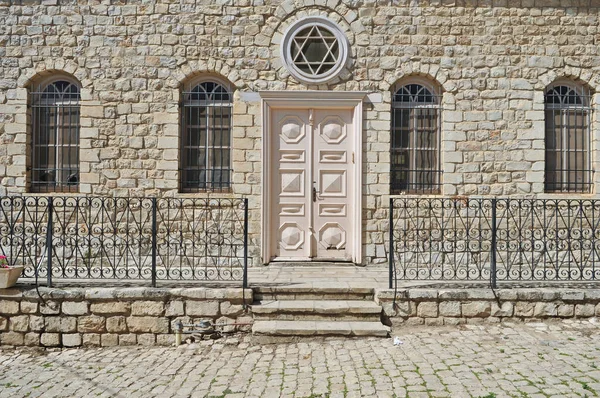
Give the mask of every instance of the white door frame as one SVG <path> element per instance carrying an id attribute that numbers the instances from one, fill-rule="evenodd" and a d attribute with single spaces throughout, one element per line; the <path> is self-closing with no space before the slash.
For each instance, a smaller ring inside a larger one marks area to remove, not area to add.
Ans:
<path id="1" fill-rule="evenodd" d="M 362 153 L 363 100 L 367 97 L 367 92 L 327 91 L 302 90 L 304 91 L 258 91 L 261 98 L 262 120 L 262 189 L 261 254 L 263 263 L 269 263 L 274 252 L 268 235 L 271 231 L 272 218 L 271 214 L 272 206 L 270 167 L 273 163 L 272 150 L 271 111 L 278 108 L 329 109 L 353 109 L 354 147 L 354 174 L 355 180 L 354 191 L 352 195 L 353 209 L 347 216 L 352 218 L 353 234 L 351 253 L 353 262 L 358 264 L 362 262 Z"/>

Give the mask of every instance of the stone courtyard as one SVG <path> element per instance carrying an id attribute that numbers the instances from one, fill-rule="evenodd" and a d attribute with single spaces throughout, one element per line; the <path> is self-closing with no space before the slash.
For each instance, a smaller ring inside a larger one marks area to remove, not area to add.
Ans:
<path id="1" fill-rule="evenodd" d="M 600 343 L 596 318 L 586 321 L 550 321 L 543 323 L 470 324 L 453 327 L 404 327 L 393 330 L 401 343 L 394 346 L 394 339 L 363 338 L 359 339 L 330 338 L 269 341 L 246 335 L 232 335 L 219 340 L 204 341 L 177 347 L 119 347 L 96 349 L 37 350 L 0 348 L 0 397 L 245 397 L 548 397 L 591 397 L 600 394 Z"/>

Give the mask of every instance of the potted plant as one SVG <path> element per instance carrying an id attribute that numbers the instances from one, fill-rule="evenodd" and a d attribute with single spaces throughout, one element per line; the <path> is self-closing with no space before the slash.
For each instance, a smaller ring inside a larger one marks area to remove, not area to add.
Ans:
<path id="1" fill-rule="evenodd" d="M 7 288 L 12 286 L 16 284 L 18 278 L 21 274 L 23 270 L 23 266 L 10 266 L 6 256 L 0 254 L 0 288 Z"/>

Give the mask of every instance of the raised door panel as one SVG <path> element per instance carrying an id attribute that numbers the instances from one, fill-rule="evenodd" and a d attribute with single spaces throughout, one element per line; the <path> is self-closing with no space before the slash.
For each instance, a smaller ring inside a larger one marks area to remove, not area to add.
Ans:
<path id="1" fill-rule="evenodd" d="M 314 146 L 314 167 L 318 193 L 316 202 L 314 202 L 314 215 L 313 220 L 316 244 L 314 250 L 317 259 L 326 259 L 347 260 L 351 259 L 352 225 L 349 219 L 352 205 L 351 193 L 354 188 L 353 183 L 353 155 L 352 151 L 353 145 L 352 111 L 348 110 L 316 110 L 314 116 L 315 123 Z"/>
<path id="2" fill-rule="evenodd" d="M 275 110 L 272 115 L 272 123 L 274 142 L 273 153 L 274 165 L 263 165 L 271 170 L 273 203 L 272 216 L 273 221 L 270 233 L 272 246 L 275 250 L 275 257 L 297 259 L 308 258 L 311 252 L 309 212 L 307 207 L 311 189 L 308 163 L 310 159 L 310 142 L 308 120 L 308 110 Z"/>

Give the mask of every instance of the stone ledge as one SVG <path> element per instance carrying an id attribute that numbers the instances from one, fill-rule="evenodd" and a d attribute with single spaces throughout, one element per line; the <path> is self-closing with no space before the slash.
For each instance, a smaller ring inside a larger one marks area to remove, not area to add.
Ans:
<path id="1" fill-rule="evenodd" d="M 163 288 L 141 287 L 116 287 L 100 288 L 96 287 L 82 288 L 57 288 L 39 287 L 39 292 L 45 299 L 74 301 L 85 300 L 90 302 L 103 301 L 113 301 L 117 299 L 124 301 L 167 301 L 180 298 L 196 300 L 225 300 L 242 304 L 251 304 L 253 300 L 253 290 L 238 288 L 209 288 L 205 287 L 191 288 Z M 34 300 L 40 299 L 35 287 L 27 286 L 7 289 L 0 289 L 0 299 L 17 300 L 21 299 Z"/>

